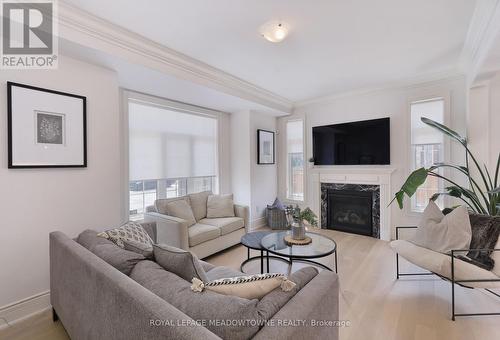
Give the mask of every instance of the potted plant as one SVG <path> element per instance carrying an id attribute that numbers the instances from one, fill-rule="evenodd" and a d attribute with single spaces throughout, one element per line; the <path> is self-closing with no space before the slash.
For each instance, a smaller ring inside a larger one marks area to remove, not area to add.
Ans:
<path id="1" fill-rule="evenodd" d="M 297 240 L 301 240 L 305 239 L 305 221 L 312 226 L 317 227 L 317 215 L 308 207 L 302 210 L 297 204 L 295 207 L 291 206 L 287 206 L 286 213 L 288 221 L 291 226 L 292 234 L 292 238 Z"/>
<path id="2" fill-rule="evenodd" d="M 409 197 L 412 197 L 420 186 L 424 183 L 428 176 L 437 177 L 449 184 L 445 188 L 445 192 L 437 192 L 430 199 L 435 200 L 442 195 L 454 197 L 461 200 L 473 211 L 479 214 L 489 215 L 493 216 L 500 215 L 500 152 L 494 172 L 490 173 L 485 165 L 482 168 L 469 148 L 467 139 L 451 129 L 430 119 L 423 117 L 422 122 L 436 129 L 461 144 L 465 149 L 465 165 L 460 165 L 444 163 L 437 163 L 428 168 L 421 168 L 414 171 L 410 174 L 401 188 L 390 203 L 396 200 L 400 208 L 403 209 L 403 202 L 405 194 Z M 448 168 L 463 174 L 467 177 L 468 186 L 464 187 L 436 171 L 442 168 Z M 477 172 L 479 178 L 474 178 L 471 171 L 474 168 Z"/>

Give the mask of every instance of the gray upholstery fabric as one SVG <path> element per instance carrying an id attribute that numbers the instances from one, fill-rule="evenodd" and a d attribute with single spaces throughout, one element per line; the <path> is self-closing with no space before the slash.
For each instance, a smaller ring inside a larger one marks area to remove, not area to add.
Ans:
<path id="1" fill-rule="evenodd" d="M 164 215 L 168 215 L 167 209 L 167 205 L 171 202 L 179 200 L 183 200 L 189 203 L 189 197 L 185 196 L 181 197 L 172 198 L 164 199 L 159 199 L 155 200 L 154 206 L 156 211 L 157 212 Z"/>
<path id="2" fill-rule="evenodd" d="M 216 267 L 206 272 L 207 277 L 208 281 L 212 281 L 224 278 L 228 278 L 241 276 L 245 276 L 246 274 L 228 267 L 220 266 L 221 267 Z"/>
<path id="3" fill-rule="evenodd" d="M 127 275 L 129 275 L 135 265 L 140 261 L 145 260 L 144 256 L 135 252 L 125 250 L 119 247 L 111 241 L 102 237 L 97 236 L 98 232 L 91 230 L 84 230 L 77 238 L 77 242 L 120 271 Z"/>
<path id="4" fill-rule="evenodd" d="M 80 233 L 77 238 L 76 241 L 87 249 L 91 251 L 96 245 L 101 244 L 109 244 L 113 245 L 114 243 L 109 240 L 102 237 L 97 236 L 98 232 L 96 231 L 87 229 Z"/>
<path id="5" fill-rule="evenodd" d="M 154 222 L 140 222 L 141 225 L 155 243 L 157 243 L 157 236 L 156 223 Z"/>
<path id="6" fill-rule="evenodd" d="M 204 270 L 206 271 L 204 272 L 207 272 L 215 268 L 216 268 L 216 266 L 205 261 L 201 260 L 199 260 L 199 262 Z"/>
<path id="7" fill-rule="evenodd" d="M 306 327 L 283 326 L 279 327 L 264 327 L 253 339 L 257 340 L 280 339 L 294 340 L 315 339 L 324 339 L 335 340 L 339 339 L 339 328 L 334 325 L 323 324 L 310 327 L 312 321 L 339 321 L 339 286 L 337 274 L 324 270 L 317 275 L 307 284 L 306 288 L 301 290 L 286 303 L 272 318 L 270 322 L 278 325 L 281 319 L 285 321 L 294 320 L 304 320 Z"/>
<path id="8" fill-rule="evenodd" d="M 126 275 L 128 276 L 137 263 L 146 259 L 143 255 L 130 251 L 123 249 L 114 244 L 98 244 L 93 247 L 92 252 L 93 253 Z"/>
<path id="9" fill-rule="evenodd" d="M 191 207 L 193 211 L 193 213 L 196 219 L 196 221 L 199 221 L 207 216 L 207 200 L 209 195 L 213 195 L 211 191 L 203 191 L 205 192 L 201 192 L 188 195 L 190 200 Z"/>
<path id="10" fill-rule="evenodd" d="M 233 198 L 233 194 L 227 194 L 225 195 L 209 195 L 207 201 L 207 218 L 214 218 L 233 217 L 235 216 Z"/>
<path id="11" fill-rule="evenodd" d="M 155 261 L 166 270 L 173 273 L 182 278 L 190 283 L 194 277 L 199 279 L 204 282 L 208 280 L 205 272 L 197 257 L 190 252 L 177 248 L 165 245 L 153 245 Z"/>
<path id="12" fill-rule="evenodd" d="M 244 228 L 245 224 L 243 218 L 237 217 L 227 217 L 225 218 L 205 218 L 199 221 L 200 224 L 210 225 L 218 227 L 221 231 L 221 235 L 225 235 L 230 233 L 241 228 Z"/>
<path id="13" fill-rule="evenodd" d="M 186 340 L 196 339 L 211 340 L 220 340 L 220 338 L 202 326 L 197 326 L 191 318 L 136 282 L 118 271 L 61 232 L 52 232 L 50 236 L 50 294 L 51 304 L 56 311 L 70 338 L 76 340 L 82 339 L 103 340 L 117 339 L 124 340 L 146 339 L 151 340 L 177 339 Z M 155 324 L 151 326 L 151 321 L 162 321 L 172 321 L 174 325 L 184 323 L 182 327 Z"/>
<path id="14" fill-rule="evenodd" d="M 207 291 L 200 293 L 191 292 L 190 283 L 169 272 L 164 270 L 156 263 L 149 261 L 143 261 L 135 267 L 130 277 L 194 319 L 207 321 L 207 328 L 224 339 L 248 339 L 258 332 L 259 327 L 249 323 L 246 327 L 239 325 L 228 325 L 224 326 L 215 324 L 210 325 L 210 320 L 249 320 L 264 321 L 270 318 L 301 288 L 318 273 L 314 269 L 300 270 L 290 278 L 298 285 L 289 292 L 282 292 L 279 287 L 260 300 L 248 300 L 233 296 L 229 296 Z"/>
<path id="15" fill-rule="evenodd" d="M 188 234 L 189 246 L 192 247 L 210 240 L 215 239 L 221 236 L 220 228 L 213 226 L 196 223 L 188 228 Z"/>
<path id="16" fill-rule="evenodd" d="M 187 221 L 189 227 L 193 225 L 197 222 L 196 221 L 193 211 L 188 201 L 182 200 L 177 200 L 168 203 L 164 206 L 166 207 L 167 215 L 172 216 L 183 219 L 183 220 Z"/>
<path id="17" fill-rule="evenodd" d="M 151 246 L 147 246 L 141 242 L 137 242 L 128 240 L 124 240 L 123 242 L 124 246 L 124 249 L 130 251 L 140 254 L 146 258 L 148 259 L 152 259 L 154 258 L 153 251 L 153 247 Z"/>

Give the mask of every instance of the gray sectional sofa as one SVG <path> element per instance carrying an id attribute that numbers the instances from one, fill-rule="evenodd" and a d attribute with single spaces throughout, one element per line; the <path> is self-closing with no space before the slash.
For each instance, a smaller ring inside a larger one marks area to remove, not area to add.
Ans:
<path id="1" fill-rule="evenodd" d="M 51 304 L 69 335 L 73 340 L 84 339 L 205 339 L 338 339 L 338 328 L 330 324 L 339 319 L 338 310 L 338 278 L 333 272 L 319 271 L 311 267 L 304 268 L 296 272 L 289 278 L 298 285 L 288 293 L 277 288 L 259 300 L 251 300 L 209 292 L 195 293 L 190 290 L 190 283 L 165 270 L 152 260 L 141 258 L 136 254 L 110 244 L 108 240 L 98 237 L 96 232 L 86 231 L 74 240 L 60 232 L 51 232 L 50 237 L 50 272 Z M 208 263 L 200 261 L 210 280 L 243 274 L 225 267 L 215 267 Z M 145 228 L 156 241 L 156 225 L 146 223 Z M 314 321 L 328 321 L 320 326 L 309 326 Z"/>

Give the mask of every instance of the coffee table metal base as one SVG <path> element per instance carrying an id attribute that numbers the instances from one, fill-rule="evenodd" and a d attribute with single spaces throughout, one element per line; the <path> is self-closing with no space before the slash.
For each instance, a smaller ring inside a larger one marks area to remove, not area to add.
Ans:
<path id="1" fill-rule="evenodd" d="M 269 260 L 270 258 L 273 259 L 279 260 L 288 263 L 291 262 L 284 258 L 276 256 L 270 255 L 267 251 L 265 256 L 264 254 L 264 250 L 260 250 L 260 256 L 255 256 L 251 257 L 250 254 L 250 248 L 247 248 L 247 259 L 242 262 L 240 266 L 240 271 L 244 273 L 245 273 L 244 268 L 246 264 L 255 260 L 260 260 L 260 273 L 264 275 L 264 258 L 266 258 L 266 273 L 269 273 L 269 267 L 270 269 Z"/>

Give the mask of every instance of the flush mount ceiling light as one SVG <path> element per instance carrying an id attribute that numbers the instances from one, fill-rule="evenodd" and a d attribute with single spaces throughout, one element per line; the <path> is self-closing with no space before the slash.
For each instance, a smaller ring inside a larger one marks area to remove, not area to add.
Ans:
<path id="1" fill-rule="evenodd" d="M 261 26 L 260 31 L 261 35 L 267 40 L 271 42 L 276 43 L 283 41 L 289 33 L 289 28 L 287 24 L 281 21 L 271 21 Z"/>

